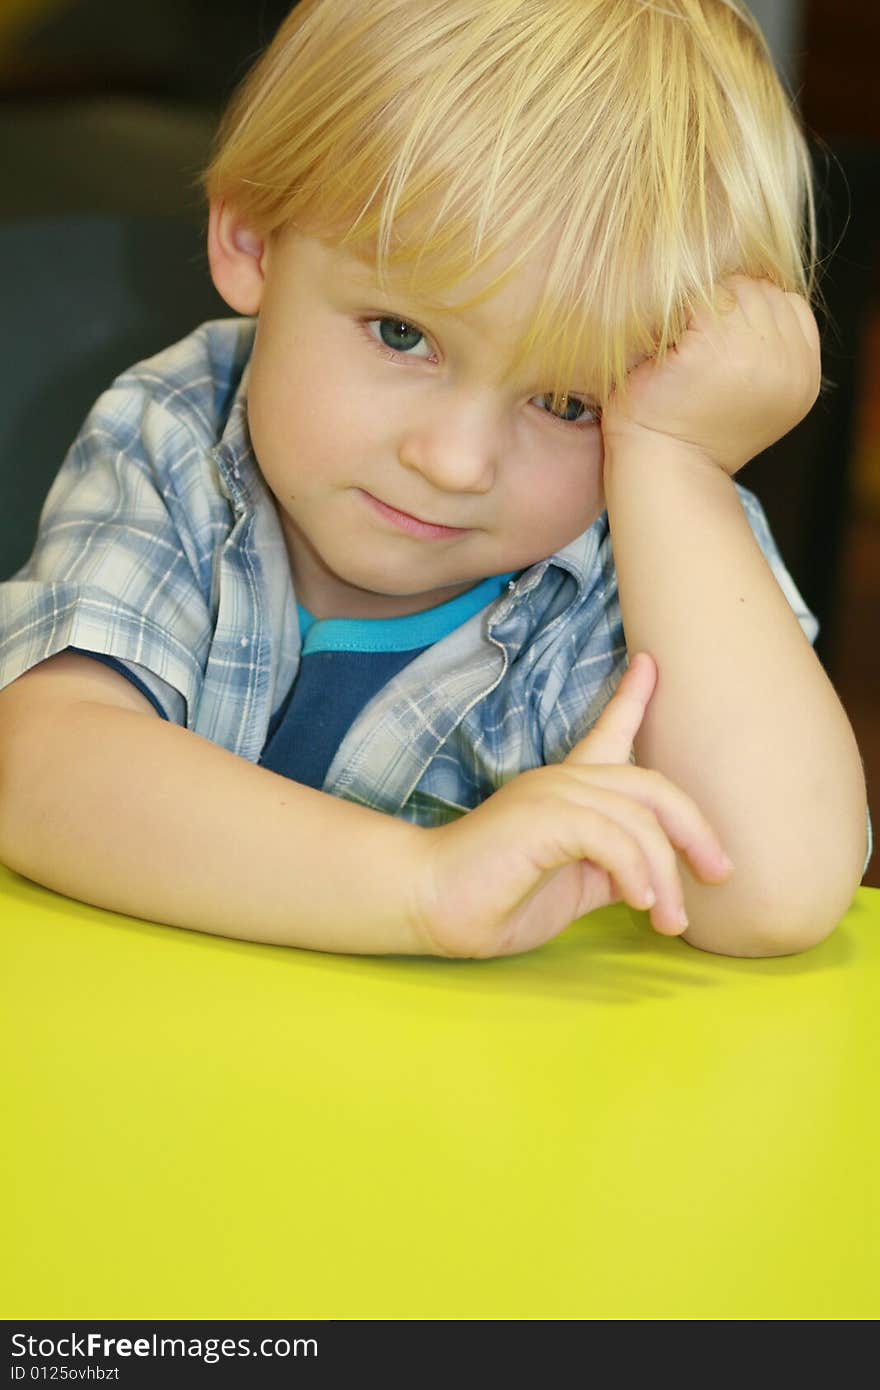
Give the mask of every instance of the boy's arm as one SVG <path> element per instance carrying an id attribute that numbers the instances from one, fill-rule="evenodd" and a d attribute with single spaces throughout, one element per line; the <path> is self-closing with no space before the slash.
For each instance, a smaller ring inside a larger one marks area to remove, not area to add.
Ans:
<path id="1" fill-rule="evenodd" d="M 605 486 L 625 631 L 630 650 L 650 650 L 659 668 L 658 687 L 634 745 L 639 763 L 659 770 L 693 796 L 717 831 L 736 867 L 728 883 L 710 891 L 683 873 L 690 925 L 684 939 L 707 950 L 744 955 L 756 941 L 806 947 L 826 937 L 846 910 L 861 877 L 865 850 L 865 785 L 856 741 L 841 704 L 755 541 L 732 480 L 735 469 L 787 430 L 811 406 L 818 383 L 818 338 L 813 339 L 803 300 L 738 278 L 732 283 L 739 303 L 727 319 L 693 334 L 666 372 L 649 364 L 622 416 L 612 412 L 606 436 Z M 815 389 L 804 376 L 804 362 L 816 364 Z"/>
<path id="2" fill-rule="evenodd" d="M 408 870 L 414 842 L 426 833 L 416 827 L 326 795 L 255 766 L 184 729 L 163 720 L 125 678 L 85 656 L 61 652 L 0 691 L 0 861 L 52 889 L 90 903 L 157 922 L 246 939 L 339 952 L 420 953 L 428 949 L 413 930 Z"/>
<path id="3" fill-rule="evenodd" d="M 484 957 L 522 952 L 550 939 L 580 915 L 621 898 L 642 909 L 651 891 L 653 925 L 666 933 L 680 932 L 681 887 L 676 849 L 705 882 L 720 882 L 727 874 L 716 835 L 692 801 L 660 776 L 629 765 L 628 753 L 655 686 L 656 668 L 647 658 L 635 659 L 593 730 L 560 766 L 537 769 L 509 783 L 474 811 L 449 825 L 428 831 L 303 786 L 260 768 L 157 716 L 153 708 L 121 675 L 83 656 L 63 652 L 29 671 L 0 693 L 0 862 L 54 889 L 90 903 L 158 922 L 246 939 L 330 951 Z"/>

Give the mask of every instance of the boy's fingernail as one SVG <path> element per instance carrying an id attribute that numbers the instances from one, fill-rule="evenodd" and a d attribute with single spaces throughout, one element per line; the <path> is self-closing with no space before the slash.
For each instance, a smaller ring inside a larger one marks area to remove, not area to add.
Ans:
<path id="1" fill-rule="evenodd" d="M 732 872 L 734 868 L 733 862 L 726 853 L 722 852 L 719 858 L 720 867 L 726 872 Z"/>

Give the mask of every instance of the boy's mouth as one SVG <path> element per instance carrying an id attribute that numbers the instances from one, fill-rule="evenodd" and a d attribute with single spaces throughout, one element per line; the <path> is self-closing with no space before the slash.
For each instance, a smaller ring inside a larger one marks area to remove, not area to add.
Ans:
<path id="1" fill-rule="evenodd" d="M 376 514 L 400 530 L 423 539 L 446 539 L 462 535 L 471 528 L 452 527 L 427 521 L 393 507 L 377 498 L 363 488 L 358 490 Z"/>

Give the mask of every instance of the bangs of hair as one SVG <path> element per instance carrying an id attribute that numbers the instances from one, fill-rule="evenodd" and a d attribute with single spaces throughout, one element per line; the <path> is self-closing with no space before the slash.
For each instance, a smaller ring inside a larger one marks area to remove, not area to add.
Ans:
<path id="1" fill-rule="evenodd" d="M 265 235 L 288 223 L 333 239 L 375 263 L 381 281 L 393 264 L 423 296 L 451 291 L 499 256 L 504 267 L 478 294 L 456 300 L 460 308 L 487 298 L 528 259 L 540 253 L 548 266 L 543 295 L 527 332 L 512 348 L 516 362 L 537 353 L 558 404 L 572 380 L 587 373 L 599 404 L 622 387 L 632 363 L 675 346 L 697 304 L 712 305 L 712 285 L 732 272 L 768 278 L 784 289 L 814 295 L 816 230 L 808 149 L 763 38 L 743 6 L 717 0 L 499 0 L 420 0 L 301 0 L 236 96 L 219 130 L 216 154 L 203 179 L 209 197 L 225 197 Z"/>

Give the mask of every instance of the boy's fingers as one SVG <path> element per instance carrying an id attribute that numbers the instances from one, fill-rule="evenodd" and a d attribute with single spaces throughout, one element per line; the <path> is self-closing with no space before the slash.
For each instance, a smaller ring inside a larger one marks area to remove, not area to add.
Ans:
<path id="1" fill-rule="evenodd" d="M 638 653 L 632 660 L 617 689 L 589 734 L 574 746 L 566 759 L 582 764 L 604 765 L 628 762 L 633 742 L 655 688 L 658 674 L 656 664 L 648 653 Z"/>
<path id="2" fill-rule="evenodd" d="M 656 858 L 661 847 L 657 835 L 657 826 L 664 841 L 685 857 L 693 874 L 704 882 L 715 883 L 730 876 L 731 865 L 716 831 L 693 799 L 679 787 L 661 774 L 646 769 L 613 766 L 585 768 L 575 776 L 583 777 L 592 804 L 601 804 L 603 812 L 639 839 L 649 861 L 653 852 L 658 867 L 662 868 L 662 857 Z"/>

